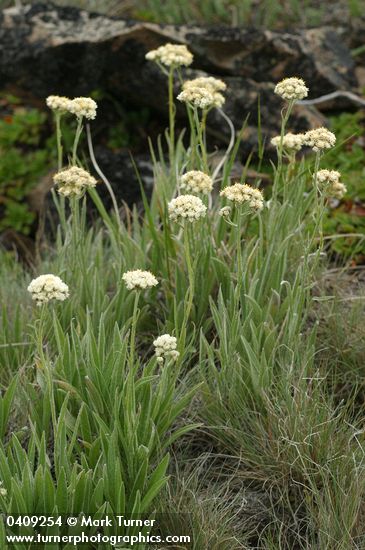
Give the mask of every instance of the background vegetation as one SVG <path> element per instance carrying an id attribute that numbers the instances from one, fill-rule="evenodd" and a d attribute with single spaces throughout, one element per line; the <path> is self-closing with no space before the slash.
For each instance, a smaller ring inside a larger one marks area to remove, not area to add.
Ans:
<path id="1" fill-rule="evenodd" d="M 261 25 L 266 27 L 291 25 L 295 24 L 305 26 L 320 25 L 330 17 L 333 21 L 337 16 L 339 22 L 352 17 L 362 16 L 362 0 L 339 0 L 333 4 L 330 14 L 326 4 L 317 0 L 282 0 L 278 1 L 270 0 L 206 0 L 202 1 L 192 0 L 161 0 L 55 0 L 54 4 L 72 6 L 115 16 L 130 17 L 159 23 L 180 24 L 186 23 L 246 25 L 246 24 Z M 1 0 L 0 5 L 5 6 L 14 4 L 14 0 Z M 19 5 L 22 0 L 16 0 Z"/>

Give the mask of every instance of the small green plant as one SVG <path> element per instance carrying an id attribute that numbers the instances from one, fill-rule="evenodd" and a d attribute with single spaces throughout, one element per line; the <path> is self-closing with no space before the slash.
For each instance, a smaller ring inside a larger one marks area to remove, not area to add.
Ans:
<path id="1" fill-rule="evenodd" d="M 35 214 L 30 210 L 26 200 L 28 194 L 39 182 L 40 178 L 47 172 L 54 158 L 53 151 L 53 139 L 44 140 L 42 135 L 46 119 L 46 114 L 37 109 L 20 106 L 18 99 L 11 96 L 6 96 L 3 98 L 7 104 L 7 112 L 0 120 L 0 230 L 11 228 L 23 234 L 28 234 L 35 219 Z"/>
<path id="2" fill-rule="evenodd" d="M 111 126 L 109 130 L 107 144 L 112 149 L 117 149 L 129 147 L 133 148 L 141 144 L 141 135 L 135 130 L 142 128 L 147 125 L 150 117 L 149 109 L 143 108 L 138 111 L 123 111 L 116 103 L 115 106 L 121 119 Z"/>
<path id="3" fill-rule="evenodd" d="M 335 150 L 329 152 L 326 157 L 329 164 L 343 174 L 343 178 L 348 190 L 345 199 L 339 203 L 335 202 L 329 210 L 325 219 L 324 228 L 325 233 L 330 237 L 330 249 L 340 256 L 351 259 L 356 263 L 362 263 L 365 258 L 365 149 L 363 142 L 365 134 L 363 113 L 344 113 L 330 119 L 331 127 L 337 136 L 338 144 Z"/>
<path id="4" fill-rule="evenodd" d="M 129 2 L 119 2 L 115 0 L 56 0 L 56 4 L 70 6 L 106 14 L 112 16 L 131 17 L 158 23 L 181 24 L 187 23 L 212 24 L 247 25 L 247 24 L 278 28 L 292 24 L 312 26 L 321 24 L 325 7 L 312 0 L 278 2 L 274 0 L 264 0 L 259 3 L 253 0 L 205 0 L 201 3 L 197 0 L 181 0 L 177 2 L 173 0 L 133 0 Z M 358 17 L 361 13 L 359 0 L 346 0 L 344 6 L 350 17 Z"/>

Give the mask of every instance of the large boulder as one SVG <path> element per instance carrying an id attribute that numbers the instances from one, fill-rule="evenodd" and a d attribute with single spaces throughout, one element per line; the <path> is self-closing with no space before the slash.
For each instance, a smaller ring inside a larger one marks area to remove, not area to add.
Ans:
<path id="1" fill-rule="evenodd" d="M 145 60 L 146 52 L 166 42 L 185 43 L 194 54 L 194 64 L 186 72 L 189 79 L 199 70 L 225 79 L 229 85 L 226 108 L 236 127 L 240 127 L 247 114 L 251 112 L 249 124 L 255 128 L 258 99 L 260 95 L 262 112 L 262 128 L 270 134 L 277 132 L 282 103 L 272 92 L 274 83 L 286 76 L 301 75 L 306 81 L 313 97 L 339 89 L 349 90 L 357 85 L 351 53 L 341 42 L 332 28 L 322 28 L 285 32 L 240 28 L 202 28 L 194 26 L 175 26 L 120 20 L 72 8 L 57 7 L 47 3 L 5 9 L 0 16 L 0 81 L 3 86 L 14 85 L 38 97 L 44 97 L 51 93 L 74 96 L 89 94 L 92 89 L 101 88 L 133 106 L 147 106 L 164 116 L 166 112 L 166 79 L 154 64 Z M 316 109 L 303 106 L 296 108 L 293 118 L 293 129 L 302 130 L 313 124 L 322 124 L 323 120 Z M 211 125 L 225 133 L 221 120 L 211 116 Z M 181 107 L 177 114 L 183 118 L 185 111 Z"/>
<path id="2" fill-rule="evenodd" d="M 266 142 L 279 131 L 282 102 L 273 92 L 275 82 L 287 76 L 301 76 L 310 88 L 310 98 L 338 90 L 353 90 L 358 85 L 349 47 L 358 47 L 361 33 L 355 28 L 357 38 L 351 41 L 345 30 L 339 27 L 340 36 L 329 26 L 308 30 L 300 29 L 289 32 L 247 28 L 203 28 L 196 26 L 172 26 L 118 19 L 69 7 L 57 7 L 47 2 L 6 9 L 0 12 L 0 87 L 23 97 L 31 104 L 44 105 L 44 98 L 50 94 L 73 96 L 88 95 L 93 91 L 100 90 L 114 102 L 123 104 L 124 109 L 138 110 L 147 107 L 152 115 L 155 136 L 167 126 L 167 105 L 166 78 L 155 64 L 144 59 L 146 52 L 168 42 L 186 44 L 194 55 L 194 64 L 183 72 L 186 78 L 207 74 L 222 78 L 227 84 L 225 111 L 238 129 L 249 114 L 243 138 L 242 153 L 254 150 L 257 145 L 257 124 L 260 106 L 262 137 Z M 97 158 L 118 196 L 118 201 L 135 202 L 138 198 L 138 187 L 133 165 L 126 151 L 111 151 L 97 136 L 106 134 L 98 125 L 105 116 L 105 103 L 93 125 Z M 290 123 L 290 131 L 301 131 L 326 123 L 323 114 L 313 106 L 296 105 Z M 208 118 L 211 146 L 223 146 L 229 140 L 229 128 L 217 110 L 213 110 Z M 42 203 L 49 204 L 46 195 L 52 181 L 50 176 L 44 179 L 29 197 L 32 208 L 37 211 Z M 147 189 L 152 177 L 152 168 L 144 155 L 148 152 L 147 139 L 145 149 L 137 151 L 136 160 Z M 178 129 L 184 127 L 186 120 L 185 105 L 177 104 Z M 113 125 L 117 117 L 110 113 L 105 125 Z M 107 206 L 109 198 L 106 193 L 105 198 Z M 320 105 L 322 110 L 329 105 Z"/>

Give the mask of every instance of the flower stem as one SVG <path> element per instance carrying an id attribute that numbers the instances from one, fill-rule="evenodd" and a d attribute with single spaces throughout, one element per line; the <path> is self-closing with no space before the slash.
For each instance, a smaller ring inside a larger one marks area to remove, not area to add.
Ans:
<path id="1" fill-rule="evenodd" d="M 315 195 L 315 216 L 316 222 L 314 232 L 314 238 L 318 231 L 319 233 L 320 242 L 319 246 L 319 250 L 321 253 L 323 246 L 323 225 L 324 203 L 324 195 L 322 191 L 318 187 L 318 173 L 320 165 L 321 153 L 317 151 L 315 161 L 313 179 L 313 183 Z"/>
<path id="2" fill-rule="evenodd" d="M 76 165 L 78 144 L 80 139 L 83 127 L 82 125 L 83 119 L 82 117 L 78 117 L 77 120 L 77 126 L 73 145 L 72 154 L 72 166 Z"/>
<path id="3" fill-rule="evenodd" d="M 197 152 L 197 138 L 195 124 L 194 116 L 194 112 L 191 107 L 187 104 L 187 112 L 189 120 L 190 132 L 190 162 L 191 168 L 196 168 L 195 159 Z"/>
<path id="4" fill-rule="evenodd" d="M 80 252 L 79 248 L 81 237 L 80 219 L 79 206 L 79 199 L 75 197 L 70 197 L 71 217 L 71 244 L 70 248 L 72 256 L 72 266 L 76 271 L 76 265 L 79 258 L 79 254 Z"/>
<path id="5" fill-rule="evenodd" d="M 170 163 L 170 167 L 172 167 L 174 162 L 175 152 L 175 116 L 174 91 L 174 69 L 175 68 L 171 67 L 168 74 L 168 93 L 169 115 L 169 143 Z"/>
<path id="6" fill-rule="evenodd" d="M 240 296 L 240 289 L 241 291 L 243 273 L 242 258 L 242 245 L 241 241 L 242 227 L 242 221 L 243 213 L 242 213 L 240 208 L 238 209 L 237 230 L 237 280 L 238 284 L 239 294 Z"/>
<path id="7" fill-rule="evenodd" d="M 56 132 L 57 148 L 58 166 L 58 170 L 59 172 L 62 168 L 63 162 L 63 152 L 62 141 L 61 120 L 61 115 L 59 112 L 55 112 Z"/>
<path id="8" fill-rule="evenodd" d="M 182 354 L 182 350 L 185 348 L 186 332 L 186 328 L 193 304 L 194 295 L 195 291 L 194 272 L 191 257 L 189 231 L 189 227 L 184 227 L 183 236 L 184 234 L 184 251 L 188 274 L 189 287 L 188 292 L 188 298 L 185 310 L 184 315 L 179 342 L 180 346 L 180 355 Z"/>
<path id="9" fill-rule="evenodd" d="M 137 290 L 135 294 L 134 304 L 132 318 L 131 332 L 130 343 L 130 368 L 133 369 L 135 352 L 136 331 L 139 311 L 138 310 L 138 306 L 140 295 L 140 291 Z"/>
<path id="10" fill-rule="evenodd" d="M 58 171 L 61 171 L 63 164 L 63 152 L 62 141 L 61 118 L 61 113 L 55 112 L 56 131 L 57 153 L 57 157 Z M 64 229 L 66 226 L 65 203 L 65 198 L 61 195 L 59 199 L 60 211 L 59 209 L 60 215 L 61 225 Z"/>
<path id="11" fill-rule="evenodd" d="M 286 126 L 288 121 L 294 105 L 294 101 L 292 99 L 288 104 L 287 108 L 285 112 L 282 116 L 282 122 L 281 126 L 279 147 L 277 152 L 278 156 L 278 163 L 275 175 L 273 186 L 273 198 L 277 199 L 278 189 L 279 183 L 281 178 L 283 162 L 283 143 L 285 132 Z"/>
<path id="12" fill-rule="evenodd" d="M 208 172 L 208 161 L 205 140 L 205 128 L 206 124 L 207 110 L 203 110 L 202 119 L 200 122 L 199 118 L 197 108 L 194 108 L 194 118 L 197 131 L 198 142 L 201 154 L 202 167 L 203 171 Z"/>
<path id="13" fill-rule="evenodd" d="M 40 315 L 36 322 L 35 327 L 35 331 L 36 347 L 40 362 L 41 366 L 43 370 L 47 386 L 48 393 L 51 412 L 52 422 L 54 434 L 56 432 L 57 424 L 57 419 L 53 387 L 53 379 L 50 364 L 47 358 L 44 353 L 43 345 L 44 335 L 45 315 L 47 306 L 42 305 Z"/>

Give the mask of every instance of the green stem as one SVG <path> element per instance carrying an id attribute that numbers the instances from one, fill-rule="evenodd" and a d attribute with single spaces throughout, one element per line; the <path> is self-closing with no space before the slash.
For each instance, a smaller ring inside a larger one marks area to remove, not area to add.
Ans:
<path id="1" fill-rule="evenodd" d="M 190 132 L 190 168 L 195 169 L 193 168 L 197 168 L 195 159 L 197 150 L 197 138 L 195 125 L 194 118 L 194 112 L 191 107 L 187 104 L 187 112 L 189 120 Z"/>
<path id="2" fill-rule="evenodd" d="M 319 245 L 316 254 L 316 261 L 311 262 L 311 268 L 310 272 L 313 273 L 317 268 L 321 253 L 324 245 L 323 230 L 323 219 L 325 208 L 325 196 L 323 192 L 317 188 L 317 176 L 320 165 L 321 153 L 317 151 L 315 161 L 313 179 L 313 191 L 315 194 L 315 207 L 314 212 L 315 222 L 313 230 L 308 243 L 307 254 L 311 254 L 311 250 L 319 232 Z"/>
<path id="3" fill-rule="evenodd" d="M 321 153 L 317 152 L 315 157 L 314 174 L 313 183 L 315 195 L 315 215 L 316 221 L 313 235 L 314 239 L 318 231 L 319 233 L 320 241 L 319 248 L 319 252 L 322 251 L 324 239 L 323 238 L 323 226 L 324 204 L 324 197 L 323 190 L 318 189 L 318 173 L 320 165 Z"/>
<path id="4" fill-rule="evenodd" d="M 182 356 L 183 349 L 185 348 L 186 333 L 186 329 L 187 325 L 190 315 L 193 304 L 195 289 L 194 274 L 193 267 L 191 259 L 190 242 L 189 233 L 189 228 L 185 226 L 183 231 L 184 245 L 184 251 L 188 274 L 189 287 L 188 292 L 188 298 L 186 306 L 181 330 L 181 334 L 179 342 L 180 346 L 180 356 Z"/>
<path id="5" fill-rule="evenodd" d="M 70 200 L 71 209 L 72 217 L 72 238 L 73 236 L 72 242 L 73 240 L 72 244 L 77 250 L 78 244 L 79 220 L 78 203 L 78 199 L 75 197 L 71 197 Z"/>
<path id="6" fill-rule="evenodd" d="M 78 144 L 80 139 L 83 127 L 82 126 L 83 118 L 78 116 L 77 121 L 77 125 L 74 142 L 73 144 L 72 155 L 72 166 L 76 165 Z"/>
<path id="7" fill-rule="evenodd" d="M 204 171 L 208 172 L 208 157 L 207 153 L 206 132 L 206 126 L 208 111 L 208 109 L 204 109 L 202 113 L 201 128 L 201 144 L 203 161 Z"/>
<path id="8" fill-rule="evenodd" d="M 136 332 L 138 317 L 138 306 L 140 295 L 140 291 L 137 290 L 135 294 L 134 305 L 133 309 L 132 322 L 131 330 L 130 345 L 130 368 L 133 369 L 134 363 L 135 350 Z"/>
<path id="9" fill-rule="evenodd" d="M 42 305 L 41 308 L 41 313 L 39 319 L 37 319 L 35 331 L 36 342 L 36 346 L 41 365 L 43 369 L 46 381 L 50 404 L 51 410 L 52 422 L 53 428 L 53 432 L 56 433 L 57 423 L 57 419 L 54 395 L 52 374 L 49 361 L 46 357 L 43 348 L 44 330 L 46 307 L 48 306 Z"/>
<path id="10" fill-rule="evenodd" d="M 63 161 L 63 156 L 62 137 L 61 122 L 61 118 L 62 114 L 58 112 L 55 113 L 56 131 L 57 153 L 57 157 L 58 171 L 62 171 Z M 65 203 L 65 197 L 59 195 L 59 202 L 60 208 L 59 212 L 60 216 L 61 226 L 65 231 L 66 224 Z"/>
<path id="11" fill-rule="evenodd" d="M 318 180 L 318 174 L 320 163 L 320 152 L 317 152 L 315 157 L 314 172 L 313 184 L 314 188 L 316 191 L 316 208 L 318 209 L 319 202 L 318 199 L 318 191 L 319 191 L 317 186 Z"/>
<path id="12" fill-rule="evenodd" d="M 240 208 L 238 208 L 237 231 L 237 278 L 239 294 L 240 295 L 242 284 L 243 275 L 242 256 L 242 244 L 241 240 L 242 236 L 242 222 L 243 214 Z"/>
<path id="13" fill-rule="evenodd" d="M 288 121 L 294 105 L 294 101 L 290 101 L 285 112 L 284 117 L 282 114 L 282 122 L 281 126 L 279 147 L 277 152 L 278 156 L 278 165 L 276 170 L 275 175 L 273 186 L 273 198 L 277 199 L 278 192 L 278 188 L 280 181 L 282 173 L 283 159 L 283 143 L 285 132 L 286 126 Z"/>
<path id="14" fill-rule="evenodd" d="M 57 148 L 58 166 L 58 170 L 59 172 L 62 168 L 63 162 L 63 152 L 62 141 L 61 120 L 61 113 L 57 112 L 55 113 L 56 131 Z"/>
<path id="15" fill-rule="evenodd" d="M 175 115 L 174 92 L 174 69 L 172 66 L 169 71 L 168 78 L 168 92 L 169 114 L 169 141 L 170 163 L 170 168 L 173 166 L 175 153 Z"/>
<path id="16" fill-rule="evenodd" d="M 203 171 L 208 172 L 208 161 L 206 147 L 204 140 L 207 111 L 203 110 L 202 116 L 202 120 L 200 122 L 198 114 L 197 109 L 198 108 L 194 108 L 194 118 L 197 131 L 197 136 L 201 155 L 202 167 Z"/>

